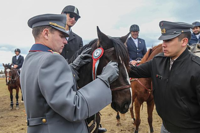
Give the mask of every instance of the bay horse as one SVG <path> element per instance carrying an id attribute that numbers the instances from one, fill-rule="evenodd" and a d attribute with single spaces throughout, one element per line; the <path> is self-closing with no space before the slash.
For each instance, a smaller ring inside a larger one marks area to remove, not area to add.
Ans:
<path id="1" fill-rule="evenodd" d="M 144 101 L 145 102 L 147 103 L 147 105 L 148 121 L 150 129 L 150 133 L 152 133 L 154 132 L 152 124 L 152 114 L 154 107 L 154 101 L 152 91 L 153 90 L 152 85 L 151 78 L 136 78 L 131 80 L 132 96 L 132 104 L 130 108 L 130 110 L 131 116 L 134 122 L 135 127 L 136 125 L 135 133 L 138 133 L 139 126 L 141 121 L 140 118 L 140 108 Z M 162 52 L 162 44 L 160 44 L 148 50 L 147 52 L 142 59 L 140 63 L 141 64 L 142 64 L 152 59 L 153 59 L 154 56 Z M 133 103 L 134 101 L 135 109 L 135 115 L 136 117 L 134 119 L 133 108 Z"/>
<path id="2" fill-rule="evenodd" d="M 85 45 L 80 49 L 73 56 L 69 61 L 69 63 L 73 61 L 83 50 L 87 48 L 92 48 L 90 53 L 92 56 L 93 50 L 94 52 L 97 48 L 101 48 L 105 51 L 104 52 L 102 56 L 99 60 L 99 64 L 97 70 L 96 75 L 100 75 L 103 69 L 107 64 L 108 62 L 113 61 L 117 62 L 118 64 L 119 72 L 119 76 L 117 80 L 113 82 L 110 86 L 110 88 L 112 92 L 112 100 L 111 107 L 116 111 L 121 113 L 125 113 L 128 111 L 130 103 L 131 103 L 131 94 L 130 82 L 128 74 L 129 69 L 129 56 L 126 48 L 124 44 L 123 44 L 127 38 L 128 34 L 127 35 L 120 38 L 116 37 L 112 37 L 108 36 L 101 32 L 99 28 L 97 26 L 97 29 L 98 39 L 96 39 L 92 40 L 89 44 Z M 93 80 L 94 74 L 92 70 L 93 70 L 93 65 L 94 59 L 93 61 L 81 67 L 79 71 L 79 75 L 80 79 L 85 79 L 83 80 L 78 80 L 78 87 L 80 88 L 84 86 Z M 87 123 L 91 123 L 91 127 L 95 127 L 93 131 L 89 132 L 97 133 L 100 121 L 100 117 L 98 112 L 97 114 L 87 119 Z M 101 95 L 105 95 L 103 94 L 98 94 Z M 95 85 L 94 88 L 95 90 Z"/>
<path id="3" fill-rule="evenodd" d="M 20 83 L 20 77 L 17 69 L 11 67 L 13 66 L 10 64 L 2 64 L 4 67 L 4 71 L 6 79 L 6 84 L 8 87 L 8 89 L 10 93 L 10 102 L 11 100 L 10 106 L 10 110 L 14 109 L 13 108 L 13 89 L 17 90 L 16 91 L 16 108 L 18 111 L 19 107 L 19 103 L 18 101 L 19 95 L 18 95 L 19 93 L 19 89 L 21 88 Z"/>

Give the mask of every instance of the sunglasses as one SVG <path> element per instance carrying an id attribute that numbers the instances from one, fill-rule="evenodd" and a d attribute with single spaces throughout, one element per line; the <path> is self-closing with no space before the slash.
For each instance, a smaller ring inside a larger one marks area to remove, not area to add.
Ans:
<path id="1" fill-rule="evenodd" d="M 76 21 L 80 18 L 76 15 L 72 13 L 69 13 L 69 17 L 71 18 L 75 18 Z"/>

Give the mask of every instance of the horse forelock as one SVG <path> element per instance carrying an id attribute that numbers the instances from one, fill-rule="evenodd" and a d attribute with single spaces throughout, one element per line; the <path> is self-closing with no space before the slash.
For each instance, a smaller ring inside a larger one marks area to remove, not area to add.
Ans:
<path id="1" fill-rule="evenodd" d="M 116 55 L 118 62 L 121 62 L 122 60 L 122 62 L 126 67 L 127 69 L 129 66 L 129 57 L 128 52 L 126 47 L 120 39 L 116 37 L 112 37 L 114 38 L 109 38 L 112 40 L 114 48 L 115 49 Z"/>

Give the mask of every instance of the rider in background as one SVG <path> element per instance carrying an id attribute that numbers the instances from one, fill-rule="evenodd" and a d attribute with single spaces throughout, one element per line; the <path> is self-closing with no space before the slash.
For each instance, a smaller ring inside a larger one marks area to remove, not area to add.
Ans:
<path id="1" fill-rule="evenodd" d="M 128 38 L 127 43 L 127 47 L 129 54 L 130 60 L 130 64 L 135 65 L 140 62 L 141 58 L 144 56 L 147 51 L 146 44 L 145 45 L 145 40 L 140 38 L 138 38 L 140 29 L 139 30 L 139 26 L 135 24 L 134 24 L 130 27 L 131 37 Z"/>
<path id="2" fill-rule="evenodd" d="M 62 10 L 61 14 L 65 14 L 67 18 L 66 28 L 65 26 L 65 28 L 67 32 L 69 35 L 69 37 L 66 37 L 67 41 L 67 45 L 65 45 L 61 54 L 65 59 L 69 60 L 77 50 L 78 50 L 83 46 L 83 42 L 81 37 L 76 34 L 72 31 L 72 28 L 76 23 L 80 17 L 79 12 L 79 11 L 75 6 L 69 5 L 67 6 Z"/>
<path id="3" fill-rule="evenodd" d="M 200 43 L 200 22 L 197 21 L 192 23 L 193 26 L 192 31 L 191 38 L 189 42 L 189 45 Z"/>
<path id="4" fill-rule="evenodd" d="M 13 68 L 20 69 L 22 66 L 24 61 L 24 57 L 21 55 L 20 56 L 21 50 L 18 48 L 17 48 L 13 51 L 15 52 L 15 56 L 12 57 L 12 62 Z"/>

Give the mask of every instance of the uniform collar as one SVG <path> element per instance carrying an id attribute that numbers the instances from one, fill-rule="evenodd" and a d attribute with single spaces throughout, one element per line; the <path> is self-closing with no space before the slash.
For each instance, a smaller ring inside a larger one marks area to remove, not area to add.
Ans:
<path id="1" fill-rule="evenodd" d="M 34 44 L 31 48 L 29 52 L 43 52 L 41 51 L 46 52 L 52 52 L 52 50 L 48 47 L 44 45 L 40 44 Z"/>

